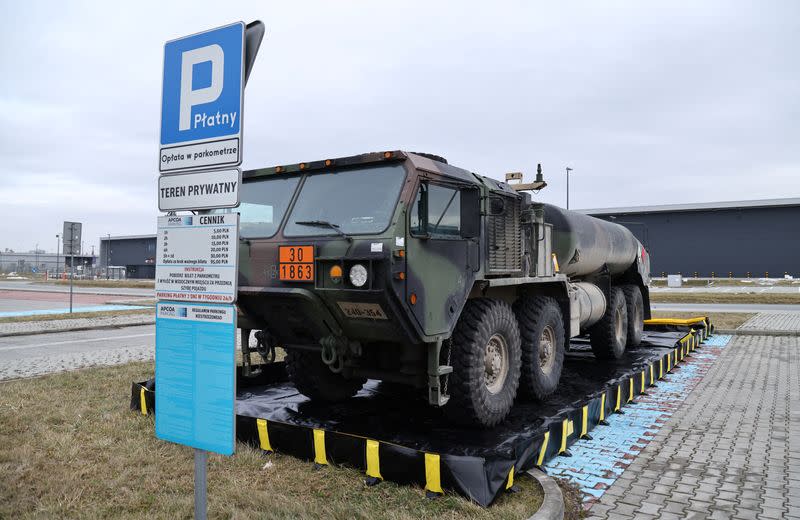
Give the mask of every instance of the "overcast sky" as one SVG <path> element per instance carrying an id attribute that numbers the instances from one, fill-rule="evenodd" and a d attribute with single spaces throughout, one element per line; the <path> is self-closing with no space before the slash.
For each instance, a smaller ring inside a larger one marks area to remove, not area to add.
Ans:
<path id="1" fill-rule="evenodd" d="M 565 167 L 571 166 L 571 208 L 583 208 L 800 196 L 800 1 L 787 1 L 617 2 L 226 2 L 214 1 L 173 2 L 8 2 L 0 19 L 0 248 L 54 250 L 63 219 L 84 222 L 85 251 L 100 242 L 98 236 L 155 233 L 162 46 L 170 39 L 239 20 L 266 22 L 267 33 L 245 92 L 244 169 L 390 149 L 425 151 L 443 155 L 453 164 L 500 179 L 506 171 L 522 170 L 532 177 L 539 161 L 550 185 L 537 196 L 544 201 L 565 205 Z"/>

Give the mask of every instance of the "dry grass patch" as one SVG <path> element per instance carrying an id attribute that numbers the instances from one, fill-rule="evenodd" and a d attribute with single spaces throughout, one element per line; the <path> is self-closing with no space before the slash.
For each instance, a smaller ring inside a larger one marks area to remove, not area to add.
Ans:
<path id="1" fill-rule="evenodd" d="M 66 313 L 4 317 L 0 318 L 0 323 L 8 323 L 37 321 L 47 321 L 86 318 L 95 318 L 121 316 L 136 315 L 154 315 L 154 309 L 130 309 L 126 310 L 91 312 Z"/>
<path id="2" fill-rule="evenodd" d="M 653 318 L 670 318 L 687 319 L 696 317 L 700 315 L 704 315 L 709 317 L 713 326 L 717 329 L 735 329 L 757 314 L 753 313 L 707 313 L 687 312 L 665 311 L 652 311 Z"/>
<path id="3" fill-rule="evenodd" d="M 130 381 L 147 379 L 153 372 L 153 363 L 134 363 L 118 367 L 91 369 L 31 379 L 0 383 L 0 518 L 190 518 L 193 513 L 193 461 L 191 449 L 154 439 L 154 420 L 129 411 Z M 541 502 L 541 490 L 534 480 L 523 476 L 515 480 L 523 492 L 502 497 L 490 509 L 484 509 L 452 493 L 435 500 L 425 500 L 423 489 L 386 482 L 371 488 L 364 486 L 362 470 L 331 466 L 314 471 L 311 463 L 280 454 L 271 455 L 239 443 L 234 457 L 211 456 L 209 464 L 209 518 L 452 518 L 524 518 L 536 511 Z"/>

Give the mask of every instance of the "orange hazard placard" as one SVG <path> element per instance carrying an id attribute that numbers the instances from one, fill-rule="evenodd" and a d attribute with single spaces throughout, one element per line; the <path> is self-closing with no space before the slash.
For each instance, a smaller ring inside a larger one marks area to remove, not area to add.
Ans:
<path id="1" fill-rule="evenodd" d="M 313 246 L 279 246 L 279 279 L 283 281 L 300 281 L 302 282 L 314 280 L 314 250 Z"/>

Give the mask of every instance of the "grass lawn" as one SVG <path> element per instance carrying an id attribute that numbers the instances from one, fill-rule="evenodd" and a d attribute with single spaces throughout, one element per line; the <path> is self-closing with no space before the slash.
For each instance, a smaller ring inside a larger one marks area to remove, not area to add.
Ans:
<path id="1" fill-rule="evenodd" d="M 685 293 L 669 292 L 650 292 L 650 299 L 652 303 L 731 303 L 774 304 L 800 304 L 800 293 L 737 293 L 689 292 Z"/>
<path id="2" fill-rule="evenodd" d="M 57 314 L 30 315 L 24 316 L 0 317 L 0 323 L 9 323 L 35 321 L 46 321 L 85 318 L 93 318 L 119 316 L 138 315 L 154 315 L 154 309 L 130 309 L 128 310 L 89 312 L 61 313 Z"/>
<path id="3" fill-rule="evenodd" d="M 700 315 L 704 315 L 709 317 L 714 327 L 718 329 L 734 329 L 738 327 L 755 315 L 755 313 L 706 313 L 688 312 L 666 311 L 652 311 L 653 318 L 672 318 L 687 319 L 696 317 Z"/>
<path id="4" fill-rule="evenodd" d="M 38 378 L 0 383 L 0 518 L 190 518 L 193 513 L 193 450 L 155 439 L 153 418 L 129 411 L 130 383 L 153 375 L 153 362 L 63 373 Z M 234 457 L 211 456 L 209 460 L 209 518 L 455 518 L 526 518 L 536 511 L 541 501 L 541 490 L 535 481 L 523 475 L 514 480 L 522 492 L 503 496 L 489 509 L 482 508 L 452 493 L 435 500 L 425 500 L 423 489 L 386 482 L 368 489 L 364 484 L 362 470 L 333 466 L 313 471 L 311 463 L 280 454 L 269 454 L 239 443 Z M 567 508 L 575 510 L 574 496 Z"/>

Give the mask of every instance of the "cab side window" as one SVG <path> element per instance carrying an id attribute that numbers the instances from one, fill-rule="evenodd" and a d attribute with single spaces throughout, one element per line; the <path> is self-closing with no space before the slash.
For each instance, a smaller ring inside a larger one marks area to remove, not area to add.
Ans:
<path id="1" fill-rule="evenodd" d="M 411 213 L 410 225 L 412 235 L 426 235 L 431 237 L 450 238 L 461 238 L 461 228 L 460 193 L 458 189 L 434 184 L 422 183 L 419 187 Z"/>

